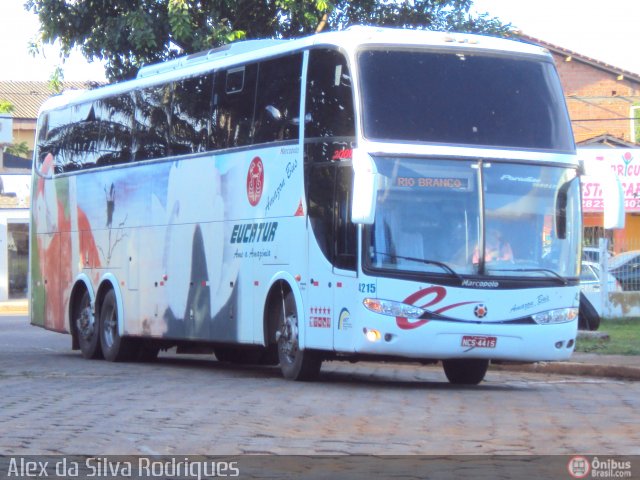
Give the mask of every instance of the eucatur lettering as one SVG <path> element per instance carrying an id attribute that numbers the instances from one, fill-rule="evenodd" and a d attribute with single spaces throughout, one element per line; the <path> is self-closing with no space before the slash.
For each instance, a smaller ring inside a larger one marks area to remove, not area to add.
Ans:
<path id="1" fill-rule="evenodd" d="M 236 243 L 241 244 L 263 242 L 270 242 L 274 240 L 278 224 L 277 222 L 264 222 L 258 223 L 238 224 L 234 225 L 231 236 L 231 244 Z"/>

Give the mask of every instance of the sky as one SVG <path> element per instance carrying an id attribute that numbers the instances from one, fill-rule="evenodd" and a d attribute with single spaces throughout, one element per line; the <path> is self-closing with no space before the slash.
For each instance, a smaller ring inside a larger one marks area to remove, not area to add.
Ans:
<path id="1" fill-rule="evenodd" d="M 510 23 L 526 34 L 624 69 L 640 74 L 640 44 L 635 33 L 639 30 L 640 14 L 640 0 L 474 0 L 475 10 L 500 18 L 505 23 Z M 2 24 L 0 31 L 0 80 L 47 80 L 60 61 L 56 46 L 45 46 L 43 54 L 34 58 L 29 55 L 27 49 L 29 41 L 37 35 L 39 23 L 36 15 L 28 13 L 23 6 L 25 0 L 0 0 L 0 17 Z M 104 80 L 103 66 L 96 62 L 89 64 L 80 53 L 75 53 L 63 66 L 65 80 Z"/>
<path id="2" fill-rule="evenodd" d="M 640 75 L 640 43 L 637 36 L 640 25 L 640 0 L 473 0 L 476 11 L 489 13 L 490 17 L 498 17 L 505 23 L 510 23 L 525 34 L 635 73 Z"/>
<path id="3" fill-rule="evenodd" d="M 28 47 L 30 40 L 36 37 L 39 27 L 37 15 L 27 12 L 24 7 L 25 0 L 0 0 L 0 80 L 14 80 L 18 81 L 33 80 L 48 80 L 55 69 L 60 63 L 59 49 L 52 45 L 45 45 L 41 54 L 34 58 L 28 52 Z M 89 64 L 80 53 L 76 51 L 63 67 L 65 80 L 90 80 L 99 81 L 105 79 L 103 66 L 96 62 Z"/>

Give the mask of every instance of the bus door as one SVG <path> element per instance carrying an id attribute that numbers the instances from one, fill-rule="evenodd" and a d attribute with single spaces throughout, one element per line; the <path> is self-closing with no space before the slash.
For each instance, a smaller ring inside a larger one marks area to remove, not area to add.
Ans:
<path id="1" fill-rule="evenodd" d="M 335 250 L 333 265 L 333 282 L 334 302 L 332 314 L 332 330 L 334 334 L 334 349 L 343 351 L 347 351 L 353 348 L 353 344 L 350 317 L 356 306 L 354 302 L 358 299 L 357 256 L 357 229 L 351 220 L 353 184 L 353 170 L 349 161 L 339 165 L 336 173 L 334 246 Z"/>
<path id="2" fill-rule="evenodd" d="M 340 317 L 343 309 L 349 309 L 348 303 L 353 301 L 357 287 L 356 268 L 356 228 L 350 219 L 353 170 L 349 161 L 341 164 L 334 163 L 314 165 L 309 170 L 307 183 L 309 218 L 309 275 L 308 298 L 305 315 L 307 326 L 307 347 L 334 349 L 334 334 L 340 327 Z"/>
<path id="3" fill-rule="evenodd" d="M 351 158 L 355 140 L 355 116 L 350 71 L 347 60 L 340 51 L 320 47 L 309 51 L 306 90 L 304 123 L 305 186 L 309 219 L 309 294 L 305 313 L 308 327 L 307 345 L 320 348 L 332 348 L 341 309 L 345 307 L 345 297 L 355 298 L 356 264 L 356 229 L 350 221 L 350 212 L 353 171 Z"/>

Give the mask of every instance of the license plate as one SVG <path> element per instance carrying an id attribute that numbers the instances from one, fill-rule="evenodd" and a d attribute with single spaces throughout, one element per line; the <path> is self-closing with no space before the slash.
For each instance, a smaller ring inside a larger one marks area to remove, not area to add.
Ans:
<path id="1" fill-rule="evenodd" d="M 474 348 L 495 348 L 497 343 L 497 337 L 485 336 L 462 336 L 461 347 Z"/>

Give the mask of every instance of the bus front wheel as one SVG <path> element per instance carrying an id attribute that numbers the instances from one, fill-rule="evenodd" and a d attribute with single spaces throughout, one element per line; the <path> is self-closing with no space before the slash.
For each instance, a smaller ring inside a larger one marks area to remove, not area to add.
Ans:
<path id="1" fill-rule="evenodd" d="M 132 360 L 135 353 L 136 353 L 135 346 L 130 339 L 123 338 L 119 335 L 118 328 L 118 316 L 116 296 L 113 290 L 109 290 L 105 296 L 100 309 L 100 341 L 103 355 L 106 360 L 114 362 Z"/>
<path id="2" fill-rule="evenodd" d="M 299 348 L 299 337 L 298 318 L 295 300 L 291 291 L 288 291 L 284 296 L 279 299 L 276 310 L 279 321 L 276 336 L 278 351 L 278 356 L 281 370 L 284 377 L 291 380 L 304 381 L 313 380 L 317 378 L 320 371 L 322 360 L 318 352 L 310 350 L 303 350 Z"/>
<path id="3" fill-rule="evenodd" d="M 442 361 L 445 374 L 451 384 L 462 385 L 477 385 L 484 379 L 489 365 L 489 360 L 479 359 L 450 359 Z"/>

